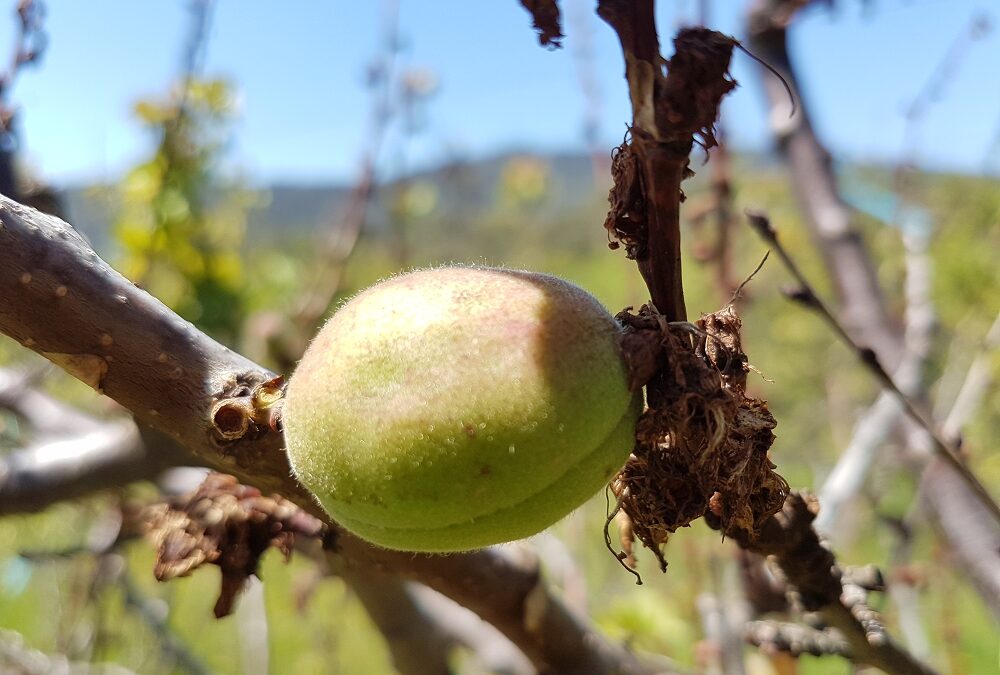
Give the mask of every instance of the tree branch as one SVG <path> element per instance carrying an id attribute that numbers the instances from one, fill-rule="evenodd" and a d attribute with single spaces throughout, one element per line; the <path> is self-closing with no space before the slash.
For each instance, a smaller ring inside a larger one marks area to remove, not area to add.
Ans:
<path id="1" fill-rule="evenodd" d="M 615 183 L 611 193 L 612 208 L 605 226 L 614 240 L 624 242 L 629 258 L 635 258 L 656 309 L 670 321 L 687 320 L 681 273 L 680 224 L 681 182 L 692 174 L 688 166 L 690 152 L 696 140 L 707 149 L 715 144 L 713 129 L 722 97 L 736 86 L 727 74 L 735 40 L 704 28 L 682 29 L 674 40 L 675 53 L 667 63 L 660 54 L 652 0 L 601 0 L 597 13 L 617 32 L 622 48 L 633 113 L 631 140 L 620 147 L 612 170 Z"/>
<path id="2" fill-rule="evenodd" d="M 739 531 L 731 533 L 742 548 L 767 556 L 773 556 L 789 583 L 798 591 L 804 610 L 819 612 L 827 625 L 838 630 L 850 648 L 850 658 L 856 662 L 869 664 L 892 674 L 932 675 L 935 671 L 912 657 L 904 648 L 893 641 L 881 625 L 877 615 L 865 604 L 863 594 L 849 592 L 832 552 L 822 544 L 812 525 L 818 508 L 816 500 L 810 496 L 792 493 L 786 501 L 782 511 L 767 520 L 754 540 Z"/>
<path id="3" fill-rule="evenodd" d="M 855 342 L 838 319 L 819 297 L 798 266 L 781 244 L 768 218 L 764 214 L 748 212 L 748 219 L 752 228 L 776 253 L 798 285 L 792 292 L 791 297 L 817 313 L 837 336 L 855 354 L 862 365 L 871 373 L 884 389 L 891 393 L 910 420 L 924 430 L 930 439 L 934 453 L 956 472 L 975 495 L 984 509 L 1000 524 L 1000 508 L 986 487 L 945 442 L 926 418 L 917 409 L 915 403 L 903 393 L 893 378 L 886 371 L 875 352 Z"/>
<path id="4" fill-rule="evenodd" d="M 23 420 L 28 431 L 24 443 L 13 451 L 0 457 L 0 516 L 16 513 L 39 511 L 56 502 L 77 498 L 98 490 L 116 487 L 140 480 L 152 480 L 166 469 L 196 462 L 195 457 L 162 435 L 147 429 L 144 435 L 132 420 L 124 418 L 104 421 L 92 418 L 28 385 L 27 376 L 0 368 L 0 407 L 10 410 Z"/>
<path id="5" fill-rule="evenodd" d="M 266 491 L 295 496 L 301 504 L 319 514 L 319 507 L 291 476 L 280 434 L 266 429 L 227 442 L 214 427 L 210 412 L 218 402 L 248 395 L 253 387 L 271 380 L 276 376 L 209 338 L 109 267 L 67 223 L 0 197 L 0 330 L 126 407 L 139 420 L 194 452 L 205 465 L 234 475 Z"/>

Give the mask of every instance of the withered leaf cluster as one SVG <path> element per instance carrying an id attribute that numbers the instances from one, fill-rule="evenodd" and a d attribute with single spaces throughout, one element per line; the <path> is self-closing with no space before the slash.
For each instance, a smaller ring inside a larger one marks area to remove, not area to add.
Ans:
<path id="1" fill-rule="evenodd" d="M 768 455 L 776 423 L 765 401 L 745 396 L 746 380 L 749 364 L 740 342 L 741 322 L 732 305 L 692 323 L 669 323 L 647 304 L 636 315 L 627 310 L 617 317 L 627 327 L 623 345 L 634 377 L 633 385 L 648 384 L 648 408 L 638 420 L 635 448 L 626 466 L 612 481 L 611 488 L 629 522 L 625 528 L 655 554 L 663 570 L 667 566 L 661 549 L 673 532 L 704 516 L 724 534 L 752 540 L 765 520 L 780 509 L 789 491 L 787 482 L 775 471 Z M 626 554 L 631 544 L 625 541 Z"/>
<path id="2" fill-rule="evenodd" d="M 278 496 L 264 496 L 255 488 L 239 484 L 232 476 L 213 473 L 192 493 L 149 508 L 146 520 L 148 524 L 147 536 L 153 543 L 158 553 L 154 573 L 158 580 L 165 581 L 189 574 L 204 564 L 218 565 L 222 574 L 220 595 L 214 609 L 217 618 L 230 614 L 235 601 L 250 575 L 257 575 L 260 558 L 268 548 L 277 548 L 288 559 L 296 536 L 321 537 L 326 529 L 323 523 L 294 504 Z"/>

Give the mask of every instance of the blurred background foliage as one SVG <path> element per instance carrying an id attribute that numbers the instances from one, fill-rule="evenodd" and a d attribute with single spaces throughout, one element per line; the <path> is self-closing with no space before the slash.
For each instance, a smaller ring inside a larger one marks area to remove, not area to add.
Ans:
<path id="1" fill-rule="evenodd" d="M 351 191 L 341 186 L 250 188 L 225 163 L 238 86 L 221 80 L 188 78 L 167 96 L 137 102 L 134 113 L 150 135 L 149 153 L 116 185 L 66 192 L 68 215 L 126 275 L 211 335 L 275 367 L 268 345 L 276 323 L 285 325 L 299 298 L 315 290 L 317 271 L 336 263 L 341 269 L 322 318 L 357 291 L 401 269 L 458 262 L 504 265 L 553 273 L 589 289 L 613 312 L 647 299 L 634 263 L 608 248 L 602 224 L 607 207 L 608 169 L 586 156 L 515 154 L 453 164 L 377 184 L 367 200 L 359 239 L 344 258 L 333 263 L 320 243 L 343 223 Z M 153 552 L 144 541 L 134 541 L 115 553 L 96 557 L 86 552 L 105 534 L 123 500 L 153 498 L 152 486 L 139 485 L 50 508 L 41 514 L 0 518 L 0 628 L 18 631 L 33 648 L 79 661 L 114 663 L 142 673 L 213 672 L 380 673 L 392 670 L 381 638 L 344 582 L 333 576 L 316 583 L 316 565 L 299 557 L 286 564 L 273 552 L 265 557 L 259 594 L 251 593 L 232 617 L 216 621 L 211 612 L 219 582 L 214 567 L 169 584 L 157 584 L 152 577 Z M 878 395 L 876 385 L 817 318 L 784 299 L 778 290 L 789 281 L 783 269 L 771 260 L 749 286 L 742 304 L 746 350 L 762 377 L 750 376 L 752 395 L 766 398 L 779 423 L 772 457 L 793 487 L 819 485 L 850 438 L 857 416 Z M 696 665 L 702 630 L 696 602 L 703 593 L 723 594 L 732 588 L 731 548 L 701 524 L 677 534 L 667 547 L 668 572 L 660 575 L 649 555 L 639 553 L 645 584 L 638 588 L 603 546 L 606 501 L 601 495 L 537 540 L 555 583 L 584 583 L 587 610 L 610 637 Z M 997 626 L 974 593 L 945 561 L 947 554 L 929 528 L 921 528 L 905 542 L 892 524 L 915 507 L 916 478 L 883 460 L 850 512 L 837 551 L 846 564 L 877 563 L 891 575 L 908 575 L 919 594 L 921 621 L 938 664 L 954 673 L 992 673 L 998 666 Z M 946 410 L 997 311 L 1000 192 L 996 179 L 925 173 L 914 175 L 910 192 L 932 218 L 933 302 L 940 323 L 930 364 L 930 393 Z M 830 297 L 819 255 L 805 231 L 782 168 L 765 156 L 737 155 L 733 157 L 734 211 L 765 209 L 819 291 Z M 990 487 L 1000 485 L 1000 390 L 992 389 L 963 437 L 973 467 Z M 859 219 L 893 309 L 902 307 L 903 254 L 899 230 L 869 215 Z M 685 225 L 685 286 L 691 315 L 716 310 L 731 299 L 712 268 L 692 256 L 693 240 L 712 235 Z M 100 416 L 121 412 L 59 371 L 45 377 L 44 387 Z M 766 251 L 750 231 L 739 225 L 732 234 L 733 266 L 739 278 L 749 275 Z M 892 190 L 893 170 L 873 165 L 844 168 L 845 178 Z M 709 169 L 695 159 L 696 177 L 686 184 L 689 204 L 710 198 Z M 0 343 L 0 364 L 37 367 L 40 360 L 6 340 Z M 803 657 L 799 673 L 845 673 L 851 668 L 843 661 Z M 23 436 L 14 417 L 0 412 L 0 450 L 17 446 Z M 774 673 L 772 664 L 748 649 L 752 673 Z M 899 626 L 893 603 L 882 603 L 890 629 Z M 252 621 L 264 606 L 266 623 Z"/>
<path id="2" fill-rule="evenodd" d="M 135 115 L 157 143 L 151 158 L 129 170 L 120 187 L 119 213 L 112 231 L 121 251 L 118 267 L 123 273 L 186 318 L 219 339 L 231 342 L 237 338 L 246 309 L 243 266 L 241 255 L 246 226 L 246 210 L 254 205 L 255 195 L 232 180 L 223 181 L 214 171 L 220 154 L 225 150 L 233 107 L 231 87 L 222 80 L 187 79 L 164 101 L 145 99 L 135 104 Z"/>

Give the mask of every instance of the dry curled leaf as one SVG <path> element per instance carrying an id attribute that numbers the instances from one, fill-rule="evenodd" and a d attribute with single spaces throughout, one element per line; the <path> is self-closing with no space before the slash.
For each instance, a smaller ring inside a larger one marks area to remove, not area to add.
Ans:
<path id="1" fill-rule="evenodd" d="M 158 580 L 163 581 L 187 575 L 206 563 L 219 566 L 223 574 L 220 595 L 214 609 L 216 617 L 223 617 L 231 612 L 235 600 L 250 575 L 256 575 L 261 556 L 269 548 L 277 548 L 288 559 L 296 536 L 321 537 L 325 529 L 323 523 L 294 504 L 278 496 L 264 497 L 257 489 L 239 484 L 234 477 L 214 472 L 192 493 L 150 508 L 147 535 L 156 548 L 157 556 L 154 573 Z"/>
<path id="2" fill-rule="evenodd" d="M 646 257 L 646 244 L 648 227 L 646 209 L 646 199 L 642 183 L 642 171 L 638 159 L 629 142 L 625 140 L 612 154 L 611 174 L 613 183 L 608 196 L 610 207 L 604 225 L 608 233 L 609 247 L 615 249 L 624 244 L 627 258 L 635 260 Z"/>

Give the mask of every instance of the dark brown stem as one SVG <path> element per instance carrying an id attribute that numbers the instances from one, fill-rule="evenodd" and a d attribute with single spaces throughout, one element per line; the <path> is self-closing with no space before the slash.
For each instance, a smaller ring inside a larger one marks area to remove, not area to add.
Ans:
<path id="1" fill-rule="evenodd" d="M 655 25 L 655 3 L 651 0 L 601 0 L 597 13 L 617 32 L 622 48 L 633 113 L 630 144 L 619 151 L 630 152 L 636 157 L 637 177 L 627 173 L 624 185 L 620 176 L 612 194 L 612 213 L 606 226 L 614 237 L 627 241 L 630 258 L 635 257 L 656 309 L 670 321 L 684 321 L 687 315 L 683 292 L 680 250 L 680 205 L 683 198 L 681 182 L 692 174 L 688 166 L 690 151 L 696 141 L 708 148 L 715 144 L 713 130 L 721 98 L 736 85 L 728 76 L 729 61 L 735 41 L 716 32 L 701 28 L 683 29 L 675 39 L 675 55 L 666 63 L 660 54 Z"/>
<path id="2" fill-rule="evenodd" d="M 649 180 L 648 205 L 653 208 L 648 223 L 648 255 L 637 260 L 640 272 L 650 291 L 650 296 L 658 310 L 670 321 L 683 321 L 687 319 L 687 313 L 683 290 L 680 237 L 680 196 L 679 187 L 687 172 L 687 153 L 682 159 L 672 151 L 657 144 L 644 142 L 636 138 L 633 146 L 643 159 L 643 176 Z"/>

